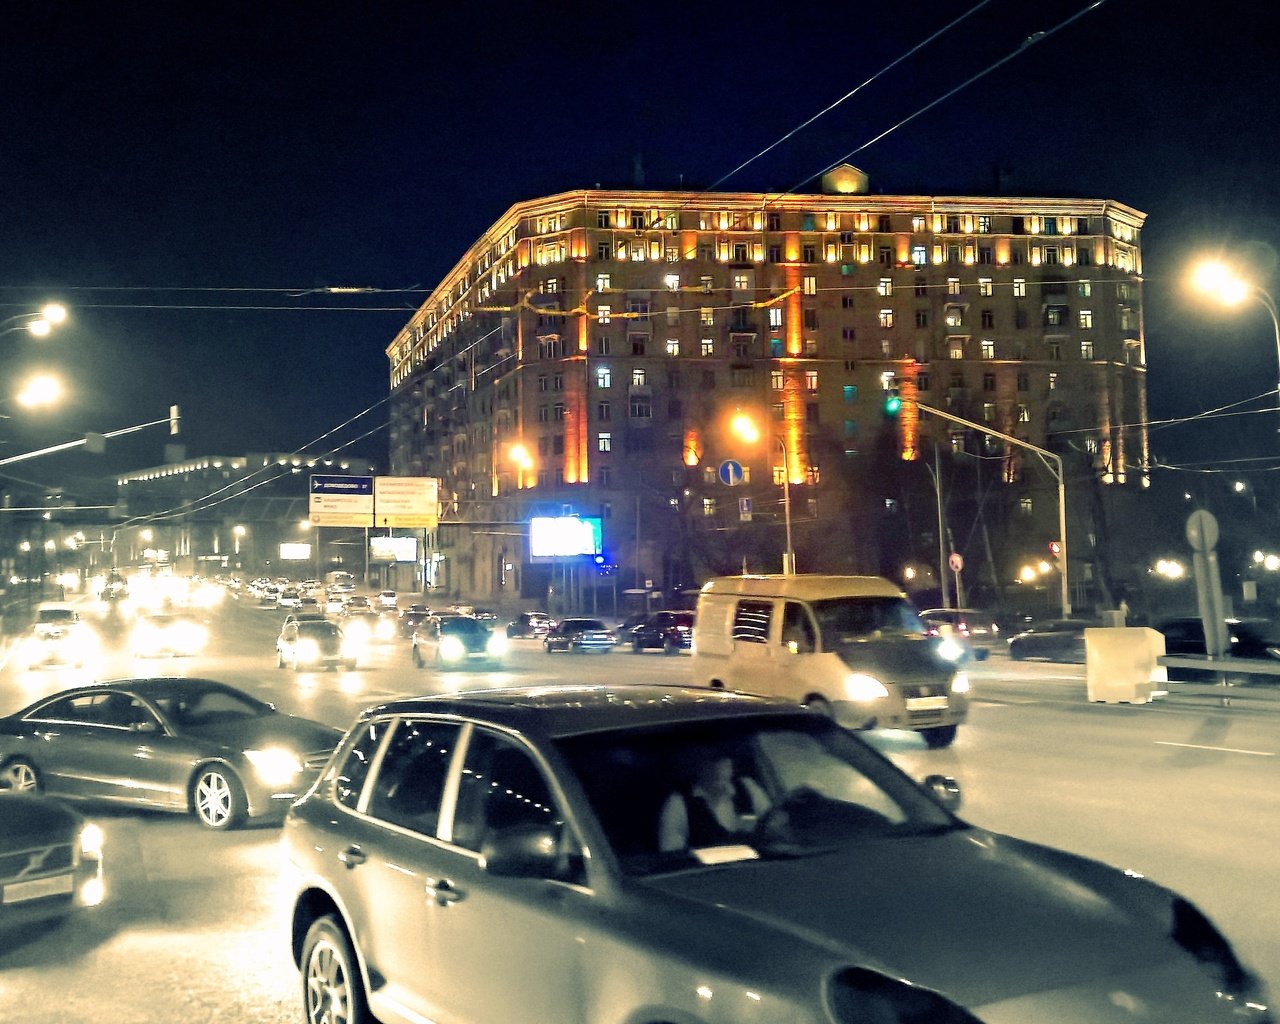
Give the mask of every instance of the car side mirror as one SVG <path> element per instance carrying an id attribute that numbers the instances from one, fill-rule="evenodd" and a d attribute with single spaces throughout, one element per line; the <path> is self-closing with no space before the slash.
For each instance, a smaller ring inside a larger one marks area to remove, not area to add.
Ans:
<path id="1" fill-rule="evenodd" d="M 938 774 L 932 774 L 923 779 L 923 786 L 939 803 L 949 811 L 953 813 L 960 808 L 962 801 L 962 793 L 958 783 L 954 777 Z"/>
<path id="2" fill-rule="evenodd" d="M 493 831 L 482 844 L 480 852 L 480 867 L 490 873 L 502 877 L 554 879 L 563 875 L 563 861 L 559 830 L 535 824 L 513 826 Z"/>

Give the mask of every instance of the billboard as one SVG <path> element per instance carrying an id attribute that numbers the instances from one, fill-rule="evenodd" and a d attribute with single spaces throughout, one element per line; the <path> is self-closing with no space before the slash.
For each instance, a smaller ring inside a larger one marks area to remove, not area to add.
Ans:
<path id="1" fill-rule="evenodd" d="M 312 546 L 308 543 L 281 543 L 279 547 L 279 558 L 283 561 L 306 561 L 312 558 Z"/>
<path id="2" fill-rule="evenodd" d="M 371 561 L 382 562 L 415 562 L 417 558 L 417 538 L 411 536 L 404 537 L 370 536 L 369 541 L 370 546 L 369 555 Z"/>
<path id="3" fill-rule="evenodd" d="M 561 516 L 557 517 L 532 517 L 529 521 L 529 553 L 532 561 L 546 561 L 551 559 L 598 555 L 603 552 L 602 533 L 602 520 L 598 517 Z"/>

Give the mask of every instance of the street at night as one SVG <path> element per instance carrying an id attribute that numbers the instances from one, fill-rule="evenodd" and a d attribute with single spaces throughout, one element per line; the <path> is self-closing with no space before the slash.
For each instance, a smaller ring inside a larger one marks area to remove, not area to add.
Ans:
<path id="1" fill-rule="evenodd" d="M 976 696 L 971 716 L 951 749 L 931 752 L 911 733 L 872 733 L 875 744 L 916 778 L 938 771 L 956 776 L 964 791 L 963 817 L 981 826 L 1048 843 L 1147 874 L 1198 901 L 1273 985 L 1280 981 L 1280 929 L 1259 898 L 1280 866 L 1272 825 L 1280 808 L 1280 693 L 1263 688 L 1237 688 L 1225 709 L 1215 688 L 1174 685 L 1170 696 L 1144 706 L 1090 704 L 1085 700 L 1083 667 L 995 658 L 971 666 Z M 33 929 L 4 954 L 0 988 L 0 1019 L 36 1024 L 73 1024 L 108 1019 L 167 1024 L 175 1020 L 231 1020 L 274 1024 L 297 1019 L 300 979 L 288 956 L 277 826 L 257 825 L 226 834 L 211 834 L 190 818 L 89 806 L 87 813 L 105 829 L 107 902 L 72 921 Z M 406 639 L 378 647 L 368 665 L 353 673 L 276 670 L 273 645 L 283 614 L 231 600 L 213 615 L 213 641 L 204 657 L 135 661 L 108 641 L 105 663 L 91 671 L 101 678 L 134 672 L 208 675 L 247 690 L 287 711 L 346 727 L 363 706 L 400 695 L 526 684 L 680 682 L 688 675 L 689 658 L 615 651 L 607 655 L 547 655 L 536 640 L 516 640 L 509 666 L 497 671 L 445 672 L 412 669 Z M 81 682 L 74 670 L 17 671 L 9 664 L 0 677 L 0 707 L 6 714 L 52 690 Z"/>

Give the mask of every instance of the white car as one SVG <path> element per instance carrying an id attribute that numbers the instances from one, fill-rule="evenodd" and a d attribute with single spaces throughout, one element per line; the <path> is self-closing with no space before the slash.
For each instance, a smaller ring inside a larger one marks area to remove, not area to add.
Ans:
<path id="1" fill-rule="evenodd" d="M 397 594 L 394 590 L 381 590 L 377 596 L 376 601 L 378 607 L 385 610 L 396 610 L 398 601 Z"/>

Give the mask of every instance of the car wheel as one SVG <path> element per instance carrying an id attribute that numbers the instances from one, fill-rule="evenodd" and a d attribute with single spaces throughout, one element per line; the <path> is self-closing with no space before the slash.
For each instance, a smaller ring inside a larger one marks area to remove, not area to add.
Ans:
<path id="1" fill-rule="evenodd" d="M 425 669 L 425 660 L 422 655 L 420 650 L 416 645 L 412 649 L 412 660 L 416 668 L 421 669 Z"/>
<path id="2" fill-rule="evenodd" d="M 828 718 L 834 719 L 834 713 L 830 703 L 826 699 L 819 696 L 811 696 L 803 702 L 806 707 Z"/>
<path id="3" fill-rule="evenodd" d="M 1009 655 L 1012 660 L 1024 660 L 1025 655 L 1021 646 L 1017 644 L 1011 643 L 1009 646 Z"/>
<path id="4" fill-rule="evenodd" d="M 309 1024 L 372 1024 L 373 1020 L 369 1012 L 357 961 L 346 932 L 331 914 L 317 919 L 308 930 L 304 943 L 301 963 L 305 1021 Z"/>
<path id="5" fill-rule="evenodd" d="M 196 817 L 205 826 L 213 830 L 225 830 L 236 827 L 245 815 L 247 802 L 241 785 L 231 771 L 220 765 L 207 765 L 198 772 L 192 787 L 192 803 Z"/>
<path id="6" fill-rule="evenodd" d="M 641 654 L 643 650 L 643 644 L 638 640 L 633 640 L 631 646 L 632 653 L 637 654 Z"/>
<path id="7" fill-rule="evenodd" d="M 37 793 L 42 792 L 42 783 L 37 768 L 25 759 L 18 758 L 9 762 L 0 773 L 0 787 L 16 792 Z"/>
<path id="8" fill-rule="evenodd" d="M 932 727 L 921 730 L 921 734 L 930 749 L 941 749 L 950 746 L 956 738 L 958 725 L 952 724 L 944 726 Z"/>
<path id="9" fill-rule="evenodd" d="M 663 648 L 665 656 L 673 656 L 679 654 L 679 647 L 674 643 L 669 641 L 664 644 L 664 648 Z"/>

